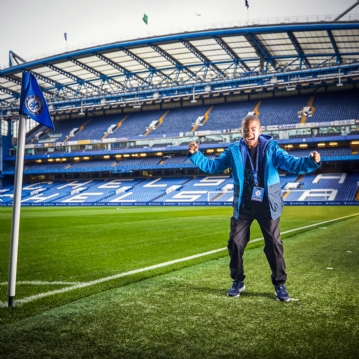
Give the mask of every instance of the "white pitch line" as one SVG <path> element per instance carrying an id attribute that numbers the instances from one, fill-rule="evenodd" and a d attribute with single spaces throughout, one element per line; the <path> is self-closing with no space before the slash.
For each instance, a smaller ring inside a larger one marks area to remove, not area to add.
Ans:
<path id="1" fill-rule="evenodd" d="M 69 286 L 74 285 L 81 284 L 81 282 L 74 282 L 56 281 L 19 281 L 15 284 L 24 285 L 71 285 Z M 2 282 L 1 284 L 0 282 L 0 286 L 3 286 L 8 285 L 8 282 Z"/>
<path id="2" fill-rule="evenodd" d="M 88 282 L 84 282 L 73 285 L 71 287 L 63 288 L 27 297 L 27 298 L 16 300 L 14 304 L 22 304 L 33 301 L 37 299 L 78 289 L 109 281 L 120 278 L 147 271 L 164 267 L 174 264 L 194 259 L 227 250 L 227 247 L 218 249 L 194 255 L 158 264 L 126 272 L 121 273 L 111 276 L 102 278 Z M 359 213 L 354 214 L 346 216 L 333 219 L 301 227 L 283 232 L 280 234 L 285 234 L 300 230 L 305 229 L 324 224 L 348 218 L 359 215 Z M 250 243 L 256 242 L 264 239 L 262 238 L 258 238 L 250 241 Z M 7 306 L 7 302 L 0 302 L 0 307 L 3 307 Z"/>

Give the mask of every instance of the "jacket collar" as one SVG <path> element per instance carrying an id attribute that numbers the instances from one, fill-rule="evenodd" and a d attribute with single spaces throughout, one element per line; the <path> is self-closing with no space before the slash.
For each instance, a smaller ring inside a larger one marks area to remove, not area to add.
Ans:
<path id="1" fill-rule="evenodd" d="M 259 159 L 261 163 L 262 159 L 267 147 L 269 144 L 273 139 L 273 137 L 269 135 L 263 135 L 261 134 L 258 139 L 259 141 L 260 150 L 260 154 Z M 247 148 L 245 142 L 242 137 L 239 142 L 240 148 L 243 158 L 243 163 L 245 163 L 246 159 L 247 152 Z"/>

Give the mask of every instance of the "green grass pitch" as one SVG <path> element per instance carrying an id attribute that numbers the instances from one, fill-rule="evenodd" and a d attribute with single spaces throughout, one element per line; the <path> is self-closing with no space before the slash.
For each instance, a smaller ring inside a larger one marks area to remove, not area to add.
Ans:
<path id="1" fill-rule="evenodd" d="M 249 244 L 244 256 L 247 288 L 240 298 L 227 298 L 226 293 L 231 283 L 228 266 L 227 245 L 231 207 L 164 207 L 58 208 L 50 207 L 34 208 L 24 207 L 21 212 L 16 300 L 15 308 L 7 308 L 7 290 L 11 221 L 11 208 L 1 208 L 0 224 L 0 358 L 281 358 L 359 358 L 359 242 L 359 209 L 355 207 L 286 207 L 281 222 L 288 276 L 287 286 L 289 294 L 297 301 L 285 303 L 275 301 L 270 278 L 270 271 L 263 252 L 263 243 L 260 239 Z M 258 226 L 255 222 L 250 233 L 252 240 L 262 237 Z M 169 262 L 211 251 L 214 253 L 182 261 Z M 155 267 L 163 262 L 166 266 Z"/>

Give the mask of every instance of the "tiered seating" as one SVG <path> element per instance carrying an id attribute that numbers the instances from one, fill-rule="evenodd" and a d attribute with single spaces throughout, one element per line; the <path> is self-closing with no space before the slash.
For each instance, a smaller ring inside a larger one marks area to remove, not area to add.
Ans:
<path id="1" fill-rule="evenodd" d="M 77 134 L 75 136 L 72 140 L 99 140 L 103 137 L 107 130 L 111 125 L 117 125 L 121 118 L 121 115 L 109 116 L 99 118 L 93 118 L 90 122 L 86 124 L 83 130 Z"/>
<path id="2" fill-rule="evenodd" d="M 158 148 L 163 147 L 172 146 L 172 142 L 168 142 L 164 143 L 154 144 L 153 143 L 152 148 Z"/>
<path id="3" fill-rule="evenodd" d="M 146 112 L 134 113 L 130 114 L 129 116 L 115 132 L 107 136 L 107 138 L 118 138 L 132 136 L 138 136 L 142 135 L 146 133 L 146 128 L 152 123 L 150 122 L 158 120 L 164 114 L 165 110 L 157 110 L 155 111 L 150 111 Z"/>
<path id="4" fill-rule="evenodd" d="M 328 157 L 347 156 L 351 156 L 352 151 L 350 147 L 343 148 L 345 147 L 340 147 L 338 148 L 326 148 L 314 149 L 317 151 L 321 154 L 321 157 Z M 289 154 L 298 157 L 308 156 L 311 152 L 315 150 L 311 149 L 305 149 L 301 150 L 297 149 L 296 150 L 292 150 L 288 151 Z"/>
<path id="5" fill-rule="evenodd" d="M 232 188 L 232 179 L 228 176 L 221 176 L 203 177 L 199 177 L 190 181 L 184 185 L 181 189 L 174 192 L 169 193 L 158 199 L 154 202 L 207 202 L 209 196 L 210 200 L 220 196 L 224 188 Z"/>
<path id="6" fill-rule="evenodd" d="M 340 201 L 353 201 L 355 197 L 358 188 L 357 184 L 359 176 L 355 174 L 349 174 L 335 173 L 333 174 L 325 174 L 321 175 L 313 174 L 307 174 L 301 181 L 301 185 L 297 190 L 293 191 L 286 197 L 285 201 L 327 201 L 331 200 Z"/>
<path id="7" fill-rule="evenodd" d="M 266 126 L 271 125 L 294 124 L 299 122 L 298 115 L 299 110 L 307 105 L 309 98 L 308 96 L 295 96 L 297 97 L 280 98 L 264 99 L 259 109 L 259 116 L 262 125 Z"/>
<path id="8" fill-rule="evenodd" d="M 290 135 L 289 138 L 292 139 L 296 139 L 309 138 L 313 137 L 312 134 L 298 134 L 294 135 Z"/>
<path id="9" fill-rule="evenodd" d="M 292 183 L 297 181 L 298 175 L 292 174 L 288 174 L 284 175 L 281 175 L 280 178 L 281 188 L 283 189 L 288 183 Z"/>
<path id="10" fill-rule="evenodd" d="M 257 101 L 251 100 L 253 101 L 240 102 L 214 105 L 214 107 L 210 113 L 207 121 L 204 125 L 199 127 L 198 130 L 213 130 L 236 129 L 240 127 L 242 118 L 246 116 L 248 112 L 252 111 Z"/>
<path id="11" fill-rule="evenodd" d="M 197 119 L 199 117 L 204 115 L 209 106 L 196 106 L 198 107 L 184 108 L 172 109 L 165 117 L 162 124 L 155 130 L 151 132 L 151 135 L 158 135 L 169 134 L 171 133 L 176 134 L 182 132 L 188 132 L 192 129 L 192 125 Z"/>
<path id="12" fill-rule="evenodd" d="M 319 122 L 328 121 L 356 119 L 358 118 L 359 108 L 359 92 L 349 92 L 339 92 L 333 93 L 319 94 L 315 95 L 314 103 L 313 104 L 315 108 L 311 121 Z"/>
<path id="13" fill-rule="evenodd" d="M 13 186 L 4 186 L 4 187 L 0 189 L 0 196 L 1 200 L 0 203 L 4 204 L 8 202 L 11 203 L 13 199 L 13 197 L 14 191 Z M 24 195 L 24 194 L 25 193 L 21 194 Z"/>
<path id="14" fill-rule="evenodd" d="M 78 180 L 63 182 L 42 182 L 31 184 L 24 183 L 22 194 L 22 203 L 27 204 L 45 203 L 51 204 L 108 203 L 148 202 L 162 204 L 178 202 L 217 202 L 233 202 L 233 186 L 232 179 L 228 176 L 218 175 L 220 176 L 200 176 L 196 178 L 186 177 L 141 179 L 135 178 L 104 180 Z M 281 187 L 283 192 L 290 192 L 283 200 L 290 202 L 301 201 L 354 201 L 358 188 L 359 174 L 334 173 L 332 174 L 307 174 L 298 181 L 298 176 L 289 174 L 281 176 Z M 9 186 L 0 190 L 3 204 L 12 204 L 13 187 Z M 286 184 L 295 182 L 299 185 L 295 189 L 287 189 Z"/>
<path id="15" fill-rule="evenodd" d="M 33 185 L 29 186 L 30 192 L 28 189 L 27 195 L 22 197 L 22 203 L 40 203 L 61 202 L 61 199 L 70 194 L 72 189 L 76 187 L 76 186 L 80 187 L 87 183 L 91 183 L 93 181 L 74 181 L 72 186 L 65 182 L 57 182 L 51 183 L 46 186 L 46 183 L 40 183 Z M 36 192 L 36 187 L 40 187 L 39 193 L 33 193 Z M 41 191 L 41 188 L 45 188 L 45 191 Z M 34 187 L 35 191 L 30 189 Z M 23 190 L 27 188 L 26 186 Z"/>
<path id="16" fill-rule="evenodd" d="M 63 142 L 69 134 L 74 128 L 76 128 L 80 129 L 80 127 L 84 125 L 88 120 L 83 118 L 81 119 L 74 119 L 63 121 L 54 121 L 54 124 L 55 130 L 51 130 L 47 133 L 39 138 L 39 140 L 44 140 L 44 139 L 49 137 L 50 134 L 61 134 L 61 137 L 56 138 L 56 142 Z M 33 144 L 39 143 L 38 142 L 38 141 L 34 141 Z"/>
<path id="17" fill-rule="evenodd" d="M 86 171 L 92 172 L 109 171 L 113 171 L 117 163 L 112 160 L 100 160 L 96 161 L 88 161 L 76 162 L 72 163 L 71 167 L 65 170 L 68 172 L 81 172 L 79 171 L 88 172 Z"/>
<path id="18" fill-rule="evenodd" d="M 205 140 L 200 142 L 202 143 L 200 144 L 214 144 L 223 143 L 223 140 Z"/>
<path id="19" fill-rule="evenodd" d="M 85 124 L 84 128 L 70 140 L 83 140 L 100 139 L 112 124 L 116 124 L 127 115 L 123 114 L 92 118 L 83 118 L 59 121 L 54 122 L 55 130 L 49 130 L 46 126 L 41 126 L 26 138 L 26 143 L 30 143 L 37 133 L 48 131 L 39 138 L 41 142 L 52 134 L 61 134 L 61 138 L 57 136 L 55 142 L 63 142 L 73 128 L 79 129 Z M 307 121 L 318 122 L 351 119 L 357 119 L 359 111 L 359 91 L 347 92 L 342 92 L 319 94 L 315 94 L 313 103 L 314 109 L 313 116 Z M 287 97 L 264 99 L 259 108 L 259 117 L 264 126 L 272 125 L 293 124 L 298 122 L 298 111 L 308 104 L 309 96 L 291 96 Z M 254 108 L 257 102 L 256 100 L 214 105 L 207 121 L 203 126 L 199 126 L 197 130 L 218 130 L 238 128 L 243 117 Z M 190 131 L 193 124 L 199 116 L 204 116 L 210 105 L 171 109 L 160 126 L 151 132 L 149 136 L 161 136 L 165 134 L 176 134 Z M 147 112 L 131 113 L 116 132 L 110 134 L 107 138 L 118 138 L 143 135 L 152 121 L 157 121 L 164 114 L 166 110 L 156 110 Z M 340 132 L 319 133 L 316 137 L 341 135 Z M 291 135 L 290 138 L 300 138 L 311 137 L 311 135 Z M 355 136 L 359 131 L 352 130 L 350 134 Z M 34 140 L 33 145 L 39 142 Z M 166 145 L 161 143 L 161 147 Z"/>
<path id="20" fill-rule="evenodd" d="M 187 156 L 176 155 L 165 159 L 164 164 L 167 165 L 173 165 L 182 164 L 187 160 Z"/>
<path id="21" fill-rule="evenodd" d="M 167 168 L 190 167 L 195 167 L 195 165 L 185 156 L 184 156 L 177 155 L 170 158 L 166 158 L 162 165 Z M 209 158 L 214 158 L 214 156 L 205 156 Z"/>
<path id="22" fill-rule="evenodd" d="M 317 134 L 316 133 L 315 137 L 329 137 L 336 136 L 340 136 L 343 134 L 340 132 L 321 132 Z"/>
<path id="23" fill-rule="evenodd" d="M 97 181 L 81 182 L 79 181 L 75 183 L 75 188 L 72 188 L 71 182 L 68 187 L 63 188 L 62 191 L 66 192 L 65 196 L 62 196 L 60 201 L 56 201 L 63 203 L 88 203 L 97 202 L 108 197 L 115 192 L 115 188 L 121 186 L 117 183 L 113 186 L 109 185 L 107 181 Z M 61 186 L 57 186 L 57 190 L 61 189 Z M 70 193 L 76 191 L 76 188 L 79 191 L 76 193 Z M 62 192 L 59 193 L 62 195 Z"/>
<path id="24" fill-rule="evenodd" d="M 32 134 L 26 137 L 25 143 L 28 144 L 32 142 L 32 141 L 38 133 L 42 132 L 44 133 L 47 129 L 48 131 L 48 127 L 44 126 L 40 126 L 39 128 L 35 130 Z"/>
<path id="25" fill-rule="evenodd" d="M 64 171 L 65 167 L 69 165 L 69 163 L 67 162 L 62 162 L 60 163 L 50 163 L 32 164 L 31 166 L 25 167 L 24 168 L 24 174 L 33 173 L 31 174 L 40 173 L 51 173 L 60 172 Z"/>
<path id="26" fill-rule="evenodd" d="M 147 157 L 142 159 L 141 163 L 142 165 L 151 166 L 155 166 L 159 164 L 159 163 L 162 159 L 162 158 L 158 156 L 156 157 Z"/>
<path id="27" fill-rule="evenodd" d="M 136 185 L 131 188 L 127 189 L 125 192 L 112 195 L 105 200 L 101 200 L 101 202 L 128 202 L 149 202 L 155 199 L 164 195 L 172 186 L 179 187 L 189 179 L 187 176 L 182 178 L 164 178 L 150 179 L 140 182 L 135 183 Z M 130 184 L 129 182 L 123 184 L 126 186 Z"/>

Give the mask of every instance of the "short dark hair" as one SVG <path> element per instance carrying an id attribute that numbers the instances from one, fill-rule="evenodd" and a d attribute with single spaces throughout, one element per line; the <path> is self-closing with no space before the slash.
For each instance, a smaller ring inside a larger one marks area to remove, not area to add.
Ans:
<path id="1" fill-rule="evenodd" d="M 258 122 L 261 127 L 261 123 L 259 118 L 255 115 L 247 115 L 242 119 L 241 123 L 241 127 L 243 127 L 244 123 L 248 121 L 254 120 L 258 121 Z"/>

